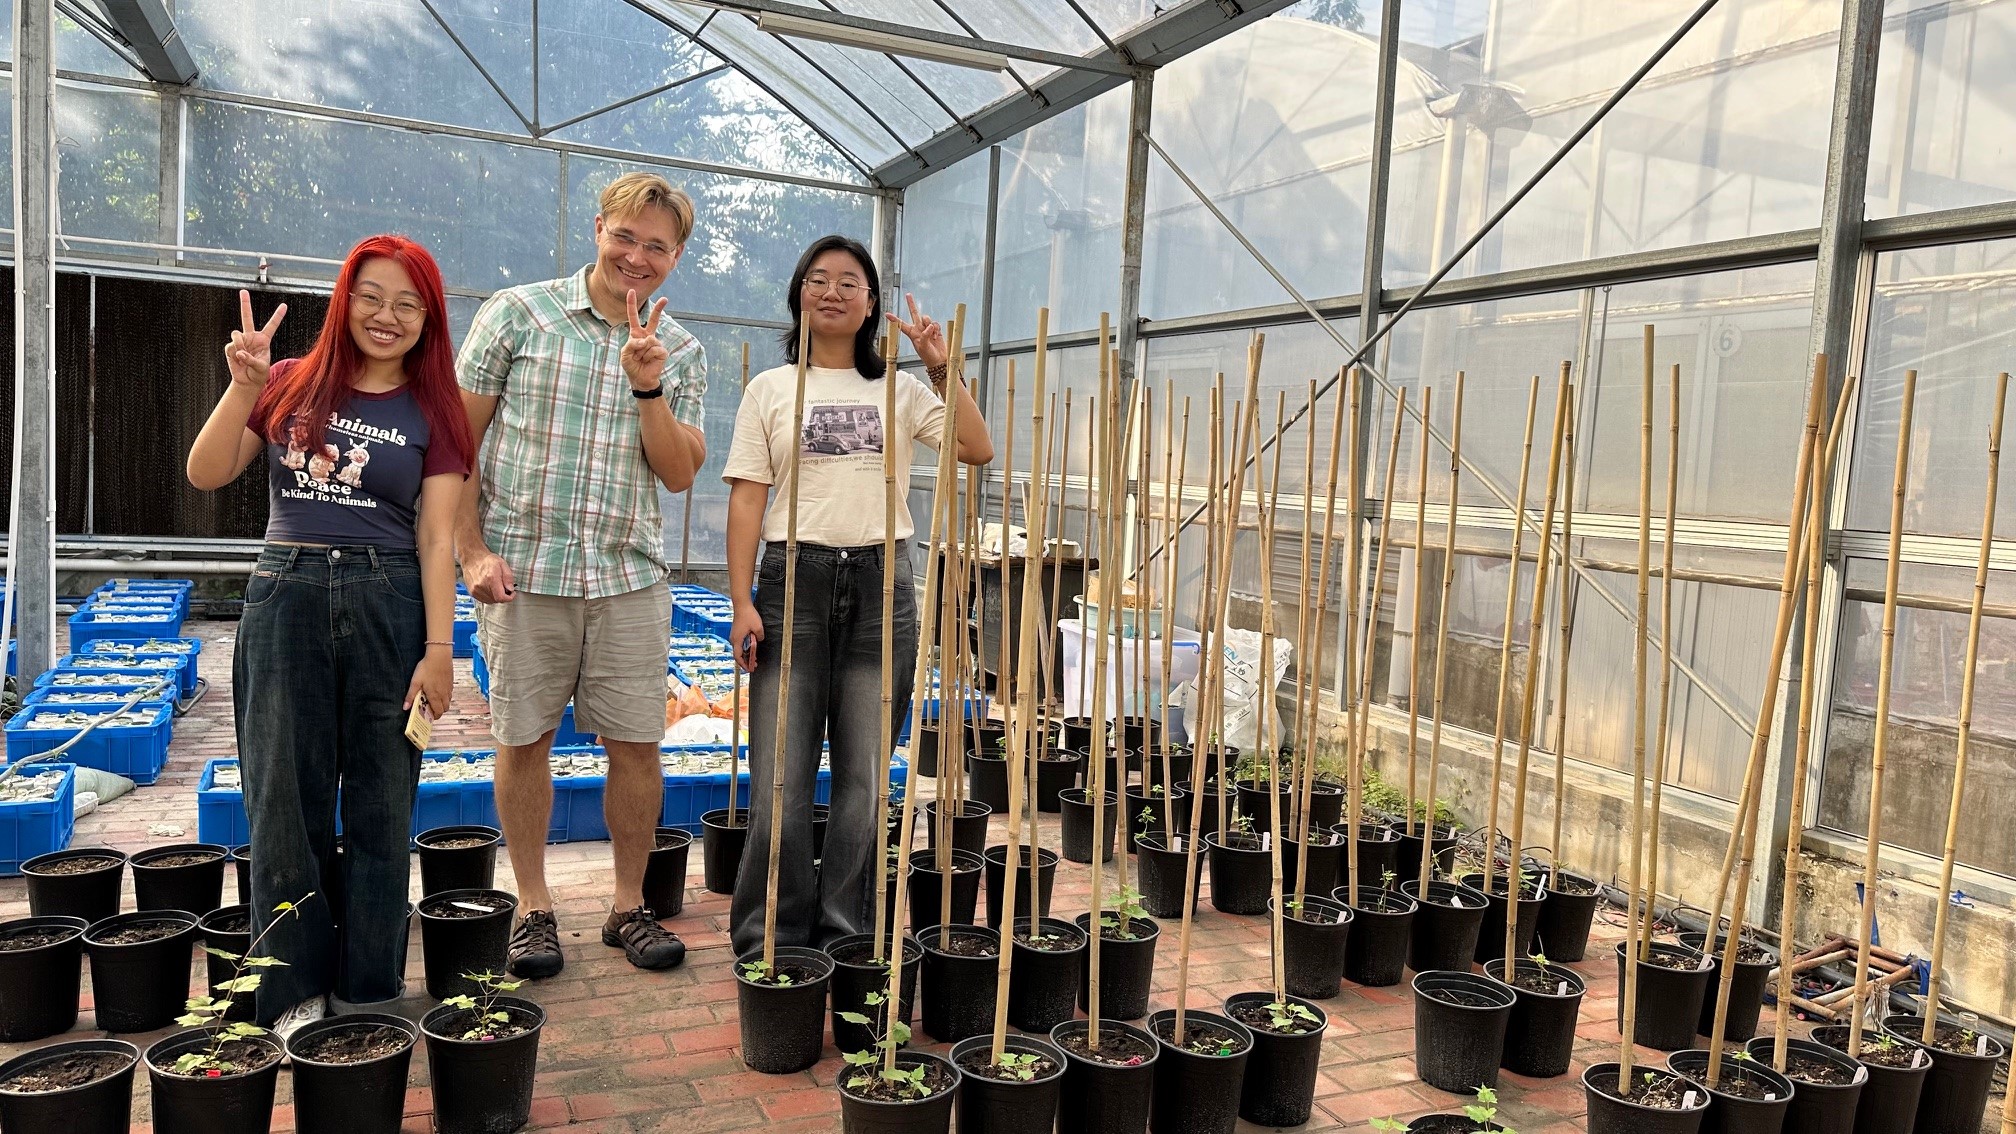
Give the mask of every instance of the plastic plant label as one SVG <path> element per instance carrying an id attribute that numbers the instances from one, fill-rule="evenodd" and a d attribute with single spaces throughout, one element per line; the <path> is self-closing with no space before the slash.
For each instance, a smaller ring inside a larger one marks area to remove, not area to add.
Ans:
<path id="1" fill-rule="evenodd" d="M 1769 1092 L 1767 1091 L 1764 1096 L 1764 1101 L 1768 1102 L 1772 1102 L 1776 1100 L 1776 1096 L 1775 1092 Z"/>
<path id="2" fill-rule="evenodd" d="M 1569 991 L 1569 983 L 1564 980 L 1558 983 L 1557 988 L 1557 995 L 1564 996 L 1568 995 Z"/>
<path id="3" fill-rule="evenodd" d="M 1985 1057 L 1988 1053 L 1988 1037 L 1984 1035 L 1977 1036 L 1976 1049 L 1976 1055 Z"/>
<path id="4" fill-rule="evenodd" d="M 1682 1110 L 1691 1110 L 1695 1108 L 1697 1097 L 1697 1091 L 1690 1090 L 1685 1093 Z"/>
<path id="5" fill-rule="evenodd" d="M 495 912 L 492 907 L 475 903 L 457 900 L 450 903 L 456 907 L 462 909 L 485 914 Z"/>

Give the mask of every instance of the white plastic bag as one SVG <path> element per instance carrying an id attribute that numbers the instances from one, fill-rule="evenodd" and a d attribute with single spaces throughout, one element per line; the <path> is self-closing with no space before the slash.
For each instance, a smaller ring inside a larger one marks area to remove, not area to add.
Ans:
<path id="1" fill-rule="evenodd" d="M 1255 631 L 1232 629 L 1227 631 L 1223 650 L 1224 680 L 1223 720 L 1218 731 L 1222 742 L 1251 753 L 1261 748 L 1257 738 L 1262 677 L 1261 662 L 1262 636 Z M 1272 681 L 1266 684 L 1264 695 L 1272 699 L 1292 664 L 1292 642 L 1278 637 L 1274 641 Z M 1185 685 L 1181 695 L 1186 719 L 1199 720 L 1195 682 Z M 1273 723 L 1277 731 L 1280 727 L 1278 719 Z"/>

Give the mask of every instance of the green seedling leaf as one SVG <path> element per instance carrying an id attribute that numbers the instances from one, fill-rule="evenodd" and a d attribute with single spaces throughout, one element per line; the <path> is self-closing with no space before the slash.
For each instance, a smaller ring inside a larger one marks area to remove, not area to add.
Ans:
<path id="1" fill-rule="evenodd" d="M 872 1026 L 870 1019 L 862 1013 L 846 1011 L 837 1014 L 842 1021 L 864 1027 Z"/>
<path id="2" fill-rule="evenodd" d="M 206 945 L 201 947 L 204 953 L 229 961 L 236 962 L 242 959 L 240 955 Z"/>

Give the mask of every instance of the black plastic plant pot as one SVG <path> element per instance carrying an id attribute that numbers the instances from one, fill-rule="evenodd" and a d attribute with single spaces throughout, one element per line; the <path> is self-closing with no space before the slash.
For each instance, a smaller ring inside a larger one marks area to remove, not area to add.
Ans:
<path id="1" fill-rule="evenodd" d="M 1204 839 L 1208 851 L 1211 900 L 1214 907 L 1222 913 L 1250 916 L 1265 913 L 1272 888 L 1272 869 L 1270 851 L 1264 848 L 1262 838 L 1230 832 L 1222 843 L 1216 832 L 1208 832 Z"/>
<path id="2" fill-rule="evenodd" d="M 222 907 L 203 916 L 198 922 L 203 946 L 242 957 L 247 954 L 252 936 L 252 922 L 249 904 L 240 903 Z M 209 996 L 219 999 L 230 996 L 233 1004 L 226 1017 L 229 1021 L 251 1021 L 255 1014 L 255 997 L 248 993 L 231 994 L 219 986 L 235 978 L 236 962 L 206 951 L 204 957 Z"/>
<path id="3" fill-rule="evenodd" d="M 168 1036 L 147 1047 L 144 1057 L 150 1080 L 153 1130 L 158 1134 L 267 1134 L 271 1127 L 273 1104 L 283 1050 L 278 1040 L 269 1035 L 244 1037 L 237 1041 L 271 1049 L 272 1060 L 252 1071 L 227 1071 L 215 1077 L 177 1075 L 169 1071 L 180 1056 L 203 1049 L 213 1040 L 209 1029 L 188 1029 Z"/>
<path id="4" fill-rule="evenodd" d="M 1006 813 L 1008 806 L 1008 763 L 999 750 L 991 749 L 969 753 L 967 759 L 969 798 L 986 805 L 995 812 Z"/>
<path id="5" fill-rule="evenodd" d="M 1495 979 L 1469 972 L 1432 972 L 1417 973 L 1413 981 L 1415 1012 L 1415 1060 L 1417 1073 L 1427 1084 L 1445 1091 L 1469 1096 L 1480 1086 L 1496 1087 L 1515 999 L 1512 990 Z"/>
<path id="6" fill-rule="evenodd" d="M 216 844 L 188 843 L 149 849 L 132 856 L 129 861 L 133 873 L 137 911 L 178 910 L 200 916 L 222 905 L 224 868 L 230 852 L 228 847 Z M 184 859 L 201 859 L 189 863 Z"/>
<path id="7" fill-rule="evenodd" d="M 1834 1049 L 1808 1040 L 1790 1039 L 1787 1044 L 1788 1069 L 1784 1074 L 1795 1082 L 1795 1092 L 1785 1115 L 1783 1134 L 1845 1134 L 1855 1128 L 1857 1107 L 1869 1073 L 1861 1063 Z M 1775 1040 L 1771 1035 L 1753 1038 L 1746 1047 L 1752 1059 L 1769 1067 L 1775 1056 Z M 1837 1083 L 1816 1082 L 1794 1073 L 1801 1063 L 1825 1065 L 1847 1082 Z"/>
<path id="8" fill-rule="evenodd" d="M 1418 819 L 1413 826 L 1413 833 L 1409 835 L 1404 822 L 1393 825 L 1400 834 L 1398 852 L 1399 872 L 1403 878 L 1419 879 L 1421 859 L 1427 824 Z M 1435 859 L 1433 874 L 1448 875 L 1454 872 L 1456 855 L 1460 840 L 1457 828 L 1453 824 L 1438 823 L 1435 828 L 1431 851 Z"/>
<path id="9" fill-rule="evenodd" d="M 1185 1012 L 1185 1037 L 1179 1043 L 1173 1035 L 1176 1012 L 1164 1009 L 1149 1016 L 1146 1030 L 1157 1038 L 1159 1053 L 1149 1127 L 1153 1134 L 1233 1134 L 1237 1127 L 1240 1094 L 1253 1045 L 1253 1033 L 1243 1025 L 1217 1013 L 1194 1011 Z"/>
<path id="10" fill-rule="evenodd" d="M 43 916 L 0 922 L 0 1042 L 16 1043 L 39 1039 L 69 1031 L 77 1022 L 86 924 L 80 917 Z"/>
<path id="11" fill-rule="evenodd" d="M 1349 908 L 1338 902 L 1311 894 L 1306 896 L 1300 909 L 1285 910 L 1282 922 L 1284 979 L 1287 991 L 1294 996 L 1317 1000 L 1334 998 L 1340 992 L 1353 916 Z"/>
<path id="12" fill-rule="evenodd" d="M 1370 987 L 1387 987 L 1400 983 L 1406 967 L 1417 909 L 1415 900 L 1398 891 L 1360 887 L 1358 904 L 1350 905 L 1348 887 L 1332 891 L 1333 902 L 1350 906 L 1353 912 L 1353 928 L 1347 939 L 1345 977 L 1357 984 Z"/>
<path id="13" fill-rule="evenodd" d="M 915 933 L 924 951 L 921 970 L 920 992 L 923 1031 L 940 1043 L 952 1043 L 984 1034 L 991 1034 L 998 983 L 999 935 L 994 929 L 961 924 L 948 926 L 928 926 Z"/>
<path id="14" fill-rule="evenodd" d="M 703 885 L 711 893 L 732 895 L 749 829 L 749 812 L 745 807 L 732 811 L 734 825 L 730 825 L 731 809 L 719 809 L 706 812 L 701 815 L 703 851 Z"/>
<path id="15" fill-rule="evenodd" d="M 1057 813 L 1060 809 L 1060 793 L 1073 787 L 1084 767 L 1085 757 L 1082 752 L 1062 749 L 1049 749 L 1040 754 L 1037 764 L 1035 790 L 1038 810 L 1045 813 Z"/>
<path id="16" fill-rule="evenodd" d="M 1910 1065 L 1899 1067 L 1866 1059 L 1861 1061 L 1868 1075 L 1855 1112 L 1854 1134 L 1908 1134 L 1913 1130 L 1926 1083 L 1933 1066 L 1931 1058 L 1915 1041 L 1900 1038 L 1897 1045 L 1912 1053 Z M 1812 1030 L 1809 1037 L 1814 1042 L 1847 1055 L 1850 1027 L 1846 1025 L 1823 1025 Z M 1868 1051 L 1870 1034 L 1865 1032 L 1864 1052 Z"/>
<path id="17" fill-rule="evenodd" d="M 1313 828 L 1328 829 L 1335 827 L 1342 821 L 1346 790 L 1340 785 L 1319 781 L 1312 785 L 1309 804 L 1310 821 Z"/>
<path id="18" fill-rule="evenodd" d="M 1578 962 L 1586 958 L 1588 940 L 1596 910 L 1603 901 L 1600 887 L 1591 879 L 1565 871 L 1550 870 L 1538 923 L 1536 952 L 1544 953 L 1551 961 Z M 1560 888 L 1565 882 L 1570 888 Z"/>
<path id="19" fill-rule="evenodd" d="M 1326 827 L 1312 827 L 1310 845 L 1307 856 L 1309 877 L 1304 889 L 1311 893 L 1326 895 L 1341 882 L 1348 849 L 1341 835 Z M 1282 840 L 1282 867 L 1284 892 L 1295 890 L 1299 876 L 1300 841 L 1285 836 Z"/>
<path id="20" fill-rule="evenodd" d="M 1654 942 L 1651 947 L 1652 953 L 1684 967 L 1676 968 L 1641 961 L 1636 967 L 1638 979 L 1634 1042 L 1661 1051 L 1677 1051 L 1691 1047 L 1713 970 L 1703 964 L 1699 953 L 1680 945 Z M 1623 943 L 1615 947 L 1620 990 L 1625 986 L 1626 962 Z M 1617 1008 L 1620 1030 L 1623 995 L 1619 994 Z"/>
<path id="21" fill-rule="evenodd" d="M 247 843 L 232 847 L 230 857 L 236 880 L 238 903 L 249 905 L 252 900 L 251 845 Z"/>
<path id="22" fill-rule="evenodd" d="M 1169 745 L 1167 749 L 1168 774 L 1166 779 L 1180 788 L 1186 786 L 1191 777 L 1194 760 L 1193 754 L 1187 746 Z M 1158 744 L 1154 751 L 1143 754 L 1141 767 L 1142 773 L 1141 781 L 1144 787 L 1159 785 L 1165 783 L 1164 766 L 1164 746 Z"/>
<path id="23" fill-rule="evenodd" d="M 790 1074 L 808 1069 L 819 1061 L 824 1042 L 827 992 L 834 965 L 830 957 L 816 949 L 794 946 L 777 946 L 773 957 L 779 980 L 753 979 L 751 970 L 764 962 L 761 947 L 737 957 L 736 969 L 741 1052 L 745 1066 L 763 1074 Z"/>
<path id="24" fill-rule="evenodd" d="M 1238 1116 L 1249 1122 L 1268 1127 L 1290 1127 L 1305 1124 L 1311 1116 L 1322 1041 L 1327 1031 L 1328 1017 L 1319 1006 L 1292 995 L 1287 1002 L 1315 1016 L 1320 1026 L 1305 1032 L 1285 1033 L 1258 1026 L 1242 1016 L 1242 1009 L 1274 1002 L 1272 992 L 1236 993 L 1225 1001 L 1225 1014 L 1245 1024 L 1254 1043 L 1243 1079 Z"/>
<path id="25" fill-rule="evenodd" d="M 303 1026 L 284 1041 L 292 1066 L 293 1099 L 298 1134 L 397 1134 L 402 1126 L 408 1074 L 419 1031 L 416 1024 L 400 1016 L 376 1013 L 359 1013 L 330 1017 Z M 396 1049 L 339 1062 L 330 1057 L 348 1047 L 377 1046 L 390 1042 Z"/>
<path id="26" fill-rule="evenodd" d="M 1092 793 L 1086 788 L 1073 788 L 1060 792 L 1062 855 L 1069 861 L 1089 864 L 1093 859 L 1093 818 Z M 1111 861 L 1115 844 L 1120 797 L 1116 791 L 1108 790 L 1103 793 L 1105 800 L 1100 862 Z"/>
<path id="27" fill-rule="evenodd" d="M 1030 1036 L 1008 1034 L 1004 1049 L 1010 1054 L 1048 1060 L 1051 1066 L 1027 1079 L 1001 1078 L 985 1073 L 992 1056 L 992 1036 L 978 1036 L 959 1042 L 948 1055 L 962 1071 L 957 1106 L 959 1134 L 1050 1134 L 1054 1127 L 1066 1062 L 1062 1053 L 1043 1040 Z"/>
<path id="28" fill-rule="evenodd" d="M 1762 962 L 1738 962 L 1731 984 L 1730 1001 L 1725 1036 L 1729 1042 L 1745 1042 L 1756 1034 L 1767 985 L 1777 966 L 1776 952 L 1758 943 L 1743 941 L 1738 947 L 1755 947 L 1768 957 Z M 1710 975 L 1697 1026 L 1698 1035 L 1712 1036 L 1720 988 L 1723 950 L 1726 945 L 1726 934 L 1718 934 L 1716 947 L 1709 954 L 1711 960 Z M 1706 933 L 1682 933 L 1679 939 L 1685 945 L 1697 950 L 1704 949 Z"/>
<path id="29" fill-rule="evenodd" d="M 135 1045 L 119 1040 L 95 1039 L 64 1042 L 35 1049 L 0 1063 L 0 1084 L 25 1073 L 34 1074 L 76 1068 L 81 1078 L 84 1070 L 79 1064 L 95 1063 L 97 1075 L 75 1085 L 53 1090 L 32 1092 L 11 1088 L 0 1088 L 0 1130 L 10 1134 L 128 1134 L 131 1128 L 132 1079 L 141 1053 Z"/>
<path id="30" fill-rule="evenodd" d="M 1438 971 L 1463 971 L 1471 967 L 1486 908 L 1486 900 L 1482 893 L 1455 882 L 1430 881 L 1424 896 L 1418 878 L 1403 883 L 1401 890 L 1418 903 L 1412 927 L 1407 966 L 1417 972 Z"/>
<path id="31" fill-rule="evenodd" d="M 1198 830 L 1207 833 L 1217 830 L 1219 813 L 1216 781 L 1207 779 L 1203 784 L 1201 800 L 1199 807 Z M 1177 785 L 1187 791 L 1191 790 L 1193 781 L 1184 781 Z M 1228 813 L 1231 801 L 1228 797 Z M 1192 803 L 1199 802 L 1193 798 Z"/>
<path id="32" fill-rule="evenodd" d="M 429 829 L 414 837 L 414 845 L 418 854 L 423 897 L 452 890 L 494 888 L 496 855 L 502 834 L 497 828 L 481 825 L 458 825 Z"/>
<path id="33" fill-rule="evenodd" d="M 1706 1079 L 1711 1052 L 1693 1049 L 1674 1052 L 1667 1059 L 1668 1068 L 1708 1094 L 1710 1099 L 1702 1130 L 1711 1134 L 1781 1134 L 1787 1112 L 1795 1093 L 1795 1085 L 1765 1064 L 1724 1056 L 1719 1084 L 1728 1085 L 1740 1080 L 1745 1089 L 1742 1093 L 1731 1093 Z M 1979 1128 L 1979 1114 L 1966 1134 L 1974 1134 Z M 1747 1097 L 1757 1091 L 1762 1097 Z"/>
<path id="34" fill-rule="evenodd" d="M 940 731 L 940 724 L 938 716 L 920 714 L 911 735 L 909 748 L 912 764 L 912 774 L 921 777 L 936 777 L 938 773 L 938 762 Z"/>
<path id="35" fill-rule="evenodd" d="M 835 939 L 823 950 L 834 963 L 830 979 L 833 1040 L 836 1048 L 843 1053 L 865 1051 L 874 1047 L 879 1030 L 841 1020 L 841 1012 L 857 1012 L 879 1022 L 882 1017 L 882 1007 L 868 1004 L 868 996 L 886 994 L 889 968 L 886 962 L 873 958 L 873 934 L 854 934 Z M 903 937 L 903 960 L 899 988 L 897 1020 L 907 1025 L 912 1021 L 922 949 L 914 937 Z"/>
<path id="36" fill-rule="evenodd" d="M 1569 1071 L 1585 984 L 1580 976 L 1563 965 L 1551 963 L 1543 966 L 1534 961 L 1520 961 L 1515 972 L 1521 983 L 1508 984 L 1515 998 L 1506 1029 L 1501 1066 L 1508 1071 L 1538 1079 L 1563 1076 Z M 1483 966 L 1486 975 L 1504 982 L 1505 961 L 1501 958 Z"/>
<path id="37" fill-rule="evenodd" d="M 1112 1062 L 1093 1058 L 1073 1048 L 1085 1044 L 1090 1021 L 1074 1020 L 1058 1024 L 1050 1033 L 1050 1042 L 1063 1053 L 1067 1067 L 1061 1081 L 1057 1134 L 1135 1134 L 1147 1127 L 1161 1047 L 1149 1033 L 1129 1024 L 1101 1019 L 1101 1051 L 1117 1046 L 1112 1056 L 1127 1052 L 1128 1062 Z"/>
<path id="38" fill-rule="evenodd" d="M 861 1098 L 846 1090 L 846 1083 L 854 1073 L 841 1072 L 841 1134 L 948 1134 L 955 1100 L 961 1095 L 962 1079 L 958 1069 L 942 1057 L 927 1052 L 901 1052 L 896 1059 L 899 1070 L 914 1070 L 921 1066 L 932 1066 L 948 1077 L 949 1085 L 923 1098 L 908 1098 L 886 1101 Z"/>
<path id="39" fill-rule="evenodd" d="M 1391 885 L 1385 879 L 1389 871 L 1397 879 L 1401 877 L 1399 871 L 1399 834 L 1387 825 L 1368 821 L 1360 823 L 1357 836 L 1358 866 L 1357 876 L 1361 887 L 1383 887 Z M 1338 824 L 1336 829 L 1341 833 L 1349 831 L 1349 823 Z"/>
<path id="40" fill-rule="evenodd" d="M 654 848 L 648 853 L 642 889 L 645 905 L 660 919 L 675 917 L 683 912 L 692 836 L 684 830 L 674 827 L 657 827 L 654 833 Z"/>
<path id="41" fill-rule="evenodd" d="M 1251 818 L 1256 832 L 1268 829 L 1274 804 L 1278 800 L 1284 804 L 1283 811 L 1284 821 L 1292 811 L 1291 796 L 1285 789 L 1270 790 L 1254 780 L 1241 780 L 1236 782 L 1236 806 L 1240 813 Z"/>
<path id="42" fill-rule="evenodd" d="M 1191 809 L 1187 793 L 1179 788 L 1170 793 L 1171 798 L 1165 801 L 1161 789 L 1142 785 L 1128 787 L 1125 794 L 1128 848 L 1130 853 L 1136 853 L 1139 838 L 1148 832 L 1162 833 L 1172 828 L 1176 834 L 1187 833 Z M 1170 812 L 1166 817 L 1165 808 Z"/>
<path id="43" fill-rule="evenodd" d="M 82 847 L 48 853 L 28 859 L 20 868 L 26 882 L 31 917 L 77 917 L 89 925 L 119 912 L 122 884 L 127 858 L 123 852 L 103 847 Z"/>
<path id="44" fill-rule="evenodd" d="M 1974 1051 L 1957 1052 L 1934 1046 L 1924 1048 L 1932 1060 L 1918 1106 L 1914 1134 L 1975 1134 L 1980 1129 L 1996 1066 L 2006 1053 L 2006 1047 L 1994 1038 L 1976 1034 Z M 1922 1034 L 1923 1016 L 1893 1014 L 1884 1019 L 1884 1031 L 1894 1037 L 1916 1042 Z M 1960 1030 L 1954 1025 L 1941 1024 L 1938 1031 L 1942 1040 Z"/>
<path id="45" fill-rule="evenodd" d="M 152 911 L 121 914 L 94 924 L 85 932 L 85 947 L 89 958 L 96 1022 L 99 1029 L 113 1033 L 147 1032 L 165 1027 L 184 1013 L 189 993 L 191 950 L 199 936 L 196 916 L 179 911 Z M 117 941 L 134 933 L 163 933 L 142 941 Z"/>
<path id="46" fill-rule="evenodd" d="M 1692 1107 L 1677 1110 L 1651 1106 L 1621 1097 L 1618 1083 L 1620 1064 L 1612 1062 L 1590 1065 L 1582 1075 L 1586 1105 L 1587 1134 L 1699 1134 L 1707 1112 L 1708 1098 L 1697 1094 Z M 1653 1069 L 1641 1073 L 1656 1080 L 1678 1079 L 1669 1072 Z"/>
<path id="47" fill-rule="evenodd" d="M 1458 878 L 1459 883 L 1486 895 L 1487 906 L 1473 958 L 1479 965 L 1502 957 L 1504 952 L 1506 920 L 1506 880 L 1503 871 L 1494 872 L 1491 889 L 1484 887 L 1484 876 L 1480 873 L 1464 874 Z M 1531 954 L 1547 892 L 1521 878 L 1515 930 L 1515 948 L 1519 957 Z"/>
<path id="48" fill-rule="evenodd" d="M 1035 923 L 1034 935 L 1046 939 L 1042 946 L 1030 944 L 1024 938 L 1032 935 L 1030 918 L 1024 917 L 1015 920 L 1008 1011 L 1009 1024 L 1028 1033 L 1043 1034 L 1074 1015 L 1088 940 L 1086 932 L 1073 923 L 1046 917 Z"/>
<path id="49" fill-rule="evenodd" d="M 504 971 L 517 902 L 514 895 L 497 889 L 468 889 L 442 892 L 420 901 L 417 913 L 420 922 L 426 991 L 438 1001 L 461 995 L 476 995 L 481 989 L 463 974 Z"/>
<path id="50" fill-rule="evenodd" d="M 1186 836 L 1178 834 L 1171 844 L 1158 832 L 1143 835 L 1138 844 L 1138 885 L 1142 895 L 1141 904 L 1150 916 L 1161 918 L 1180 918 L 1186 889 L 1186 872 L 1192 860 L 1191 848 Z M 1193 911 L 1201 894 L 1201 887 L 1190 890 Z M 1203 857 L 1200 853 L 1196 858 L 1195 872 L 1201 876 Z"/>
<path id="51" fill-rule="evenodd" d="M 1102 1019 L 1137 1020 L 1146 1016 L 1154 972 L 1154 960 L 1160 928 L 1152 919 L 1132 918 L 1126 928 L 1132 937 L 1117 936 L 1117 917 L 1115 929 L 1102 928 L 1100 943 L 1101 970 L 1100 997 Z M 1082 956 L 1077 996 L 1078 1008 L 1090 1012 L 1089 946 Z M 1093 918 L 1088 914 L 1079 914 L 1074 920 L 1079 929 L 1090 932 Z"/>
<path id="52" fill-rule="evenodd" d="M 1162 721 L 1152 716 L 1135 715 L 1126 717 L 1120 723 L 1120 743 L 1131 753 L 1143 754 L 1159 749 L 1162 733 Z"/>
<path id="53" fill-rule="evenodd" d="M 823 858 L 823 852 L 830 816 L 830 806 L 823 804 L 815 804 L 812 808 L 812 837 L 815 862 Z"/>
<path id="54" fill-rule="evenodd" d="M 994 810 L 989 804 L 969 799 L 961 802 L 959 813 L 951 818 L 953 849 L 981 855 L 986 845 L 989 820 Z M 939 838 L 939 826 L 936 800 L 919 803 L 916 822 L 926 830 L 927 848 L 936 851 Z"/>
<path id="55" fill-rule="evenodd" d="M 420 1022 L 428 1057 L 436 1134 L 490 1134 L 521 1129 L 529 1120 L 545 1012 L 537 1003 L 513 996 L 498 996 L 492 1005 L 509 1016 L 512 1025 L 527 1029 L 522 1033 L 499 1039 L 464 1039 L 471 1012 L 443 1004 L 426 1013 Z"/>
<path id="56" fill-rule="evenodd" d="M 912 854 L 912 873 L 909 879 L 908 905 L 911 930 L 922 940 L 921 929 L 946 922 L 957 926 L 974 924 L 984 863 L 979 854 L 956 849 L 951 852 L 952 868 L 952 907 L 948 917 L 942 909 L 944 876 L 935 853 Z"/>
<path id="57" fill-rule="evenodd" d="M 1072 751 L 1083 751 L 1088 749 L 1092 742 L 1092 721 L 1090 717 L 1081 715 L 1062 718 L 1058 720 L 1059 734 L 1059 747 Z"/>
<path id="58" fill-rule="evenodd" d="M 1058 860 L 1056 852 L 1040 848 L 1035 854 L 1035 867 L 1031 867 L 1032 849 L 1024 844 L 1020 849 L 1014 916 L 1019 919 L 1030 916 L 1032 890 L 1036 897 L 1037 917 L 1048 917 Z M 1003 923 L 1004 915 L 1002 910 L 1007 873 L 1007 848 L 1006 844 L 988 847 L 984 853 L 987 924 L 998 929 Z"/>

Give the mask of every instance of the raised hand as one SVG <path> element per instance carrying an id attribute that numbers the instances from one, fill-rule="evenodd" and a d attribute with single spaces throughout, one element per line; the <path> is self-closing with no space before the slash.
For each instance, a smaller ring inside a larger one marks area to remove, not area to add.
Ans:
<path id="1" fill-rule="evenodd" d="M 636 291 L 632 289 L 627 294 L 626 308 L 629 314 L 630 336 L 620 353 L 620 363 L 634 390 L 648 391 L 661 385 L 663 367 L 669 357 L 669 351 L 655 333 L 668 301 L 662 297 L 654 304 L 647 322 L 639 322 Z"/>
<path id="2" fill-rule="evenodd" d="M 921 313 L 913 295 L 906 293 L 906 299 L 912 320 L 906 322 L 894 313 L 887 313 L 887 319 L 911 341 L 920 359 L 927 368 L 934 368 L 945 364 L 947 357 L 946 339 L 942 325 Z"/>
<path id="3" fill-rule="evenodd" d="M 233 383 L 256 390 L 263 388 L 270 374 L 272 338 L 287 311 L 286 303 L 280 305 L 262 328 L 255 323 L 249 291 L 240 290 L 241 330 L 233 332 L 225 349 L 225 355 Z"/>

